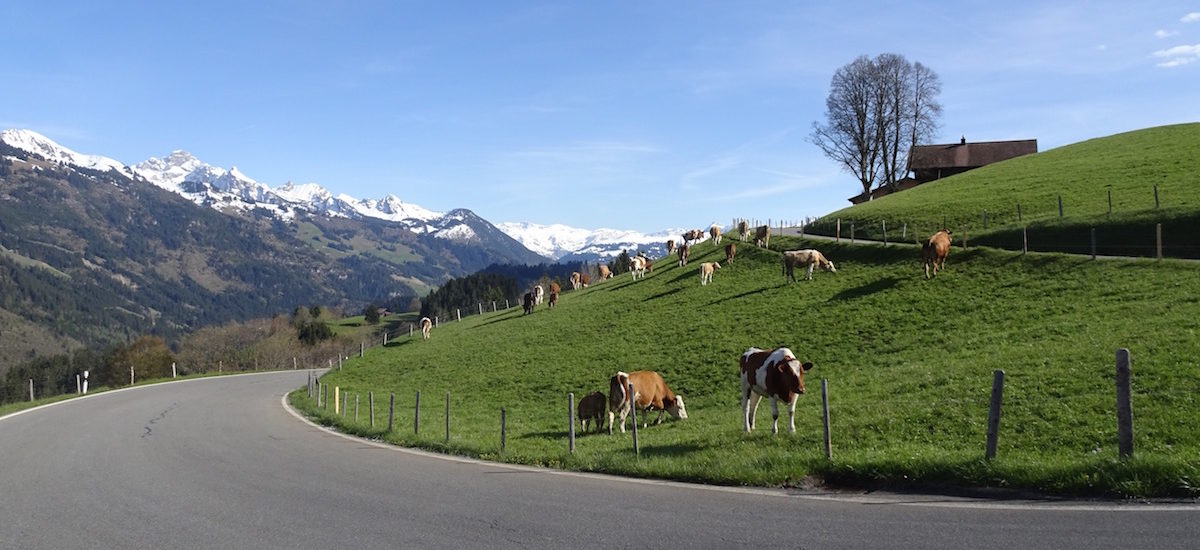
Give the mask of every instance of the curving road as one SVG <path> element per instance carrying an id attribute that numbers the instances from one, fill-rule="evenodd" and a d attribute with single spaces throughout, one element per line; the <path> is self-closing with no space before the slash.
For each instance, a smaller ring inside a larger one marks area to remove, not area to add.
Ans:
<path id="1" fill-rule="evenodd" d="M 95 395 L 0 418 L 0 548 L 626 548 L 728 548 L 750 546 L 798 548 L 1195 548 L 1200 537 L 1200 505 L 993 501 L 938 497 L 746 490 L 630 480 L 450 459 L 373 444 L 336 435 L 303 421 L 282 405 L 283 394 L 306 383 L 305 371 L 190 380 Z"/>

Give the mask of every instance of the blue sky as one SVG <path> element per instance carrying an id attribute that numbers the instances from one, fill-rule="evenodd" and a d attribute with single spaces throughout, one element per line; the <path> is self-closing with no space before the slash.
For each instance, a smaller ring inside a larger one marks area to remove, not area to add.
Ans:
<path id="1" fill-rule="evenodd" d="M 700 227 L 738 217 L 796 219 L 841 209 L 860 189 L 855 179 L 821 154 L 808 138 L 813 122 L 822 120 L 831 75 L 859 55 L 898 53 L 932 68 L 942 78 L 940 142 L 1037 138 L 1041 150 L 1149 126 L 1200 121 L 1200 2 L 855 2 L 690 1 L 586 2 L 121 2 L 16 1 L 0 3 L 0 128 L 32 129 L 78 152 L 106 155 L 129 165 L 183 148 L 208 163 L 238 170 L 268 185 L 311 182 L 363 199 L 392 194 L 435 211 L 466 207 L 494 222 L 520 221 L 654 231 L 670 227 Z"/>

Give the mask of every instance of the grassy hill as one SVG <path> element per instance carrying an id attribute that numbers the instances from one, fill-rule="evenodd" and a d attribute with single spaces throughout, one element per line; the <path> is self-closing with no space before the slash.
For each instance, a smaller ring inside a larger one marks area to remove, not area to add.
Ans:
<path id="1" fill-rule="evenodd" d="M 959 240 L 965 231 L 969 242 L 1019 250 L 1022 246 L 1022 227 L 1027 228 L 1030 250 L 1089 253 L 1091 249 L 1091 229 L 1096 228 L 1098 254 L 1154 256 L 1157 223 L 1163 223 L 1164 256 L 1200 258 L 1200 146 L 1200 122 L 1152 128 L 1094 139 L 998 163 L 825 215 L 807 229 L 812 233 L 832 235 L 840 218 L 843 237 L 849 236 L 852 221 L 857 238 L 881 239 L 885 220 L 890 241 L 901 240 L 901 231 L 907 225 L 907 242 L 926 237 L 946 224 Z M 1062 217 L 1059 211 L 1059 196 L 1062 202 Z"/>
<path id="2" fill-rule="evenodd" d="M 317 410 L 302 390 L 292 400 L 324 422 L 358 434 L 458 454 L 573 469 L 731 484 L 800 486 L 815 478 L 829 482 L 867 485 L 929 483 L 1018 488 L 1077 494 L 1197 495 L 1200 478 L 1200 399 L 1200 281 L 1195 263 L 1173 260 L 1092 260 L 1062 255 L 954 248 L 944 273 L 927 282 L 914 247 L 840 244 L 775 237 L 770 251 L 744 247 L 735 262 L 722 268 L 708 287 L 699 286 L 698 263 L 724 258 L 709 242 L 698 245 L 687 268 L 662 259 L 643 281 L 625 276 L 564 295 L 557 308 L 525 315 L 517 308 L 440 325 L 429 342 L 401 338 L 325 376 L 322 381 L 360 398 L 360 419 Z M 581 435 L 574 455 L 567 450 L 567 395 L 604 391 L 613 372 L 657 369 L 685 399 L 690 417 L 640 431 L 641 457 L 633 455 L 631 434 Z M 737 358 L 746 348 L 781 346 L 816 364 L 797 408 L 797 433 L 770 436 L 770 403 L 761 404 L 756 432 L 742 433 Z M 1116 349 L 1132 350 L 1136 450 L 1133 459 L 1118 459 L 1114 379 Z M 837 264 L 838 274 L 817 273 L 812 281 L 784 285 L 778 249 L 818 247 Z M 994 368 L 1007 371 L 998 457 L 983 460 L 989 399 Z M 824 458 L 820 379 L 828 380 L 834 459 Z M 395 430 L 386 434 L 388 395 L 395 393 Z M 375 392 L 375 429 L 367 421 L 367 392 Z M 419 433 L 413 434 L 413 414 L 418 390 L 422 394 Z M 507 413 L 506 448 L 500 449 L 500 408 Z M 444 424 L 447 391 L 450 395 L 451 433 L 447 443 Z"/>

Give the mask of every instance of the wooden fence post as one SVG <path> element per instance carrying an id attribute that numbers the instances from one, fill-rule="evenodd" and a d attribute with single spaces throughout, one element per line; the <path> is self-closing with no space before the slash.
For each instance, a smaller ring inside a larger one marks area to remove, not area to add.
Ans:
<path id="1" fill-rule="evenodd" d="M 340 387 L 335 385 L 333 395 L 334 409 L 334 413 L 336 416 L 339 412 L 339 407 L 341 402 L 340 399 Z"/>
<path id="2" fill-rule="evenodd" d="M 82 388 L 81 379 L 79 374 L 76 375 L 77 383 L 77 394 L 81 394 L 82 392 Z M 311 397 L 311 390 L 309 393 L 309 397 Z"/>
<path id="3" fill-rule="evenodd" d="M 1132 457 L 1134 450 L 1134 439 L 1130 384 L 1131 376 L 1131 359 L 1129 350 L 1121 347 L 1116 354 L 1116 376 L 1118 435 L 1119 455 L 1123 458 Z"/>
<path id="4" fill-rule="evenodd" d="M 370 417 L 369 421 L 369 425 L 372 429 L 375 427 L 374 404 L 373 391 L 369 391 L 369 415 Z"/>
<path id="5" fill-rule="evenodd" d="M 177 378 L 177 369 L 176 364 L 174 361 L 172 364 L 172 379 Z"/>
<path id="6" fill-rule="evenodd" d="M 996 456 L 998 439 L 998 432 L 1000 419 L 1005 371 L 997 369 L 994 374 L 989 413 L 987 428 L 987 438 L 986 443 L 985 458 L 992 459 Z"/>
<path id="7" fill-rule="evenodd" d="M 627 395 L 630 401 L 630 415 L 633 420 L 633 427 L 632 432 L 633 444 L 636 458 L 640 458 L 640 450 L 638 428 L 637 422 L 636 395 L 634 392 L 632 383 L 627 383 Z"/>
<path id="8" fill-rule="evenodd" d="M 568 412 L 569 428 L 568 432 L 569 436 L 569 452 L 573 454 L 575 451 L 575 413 L 574 396 L 573 392 L 569 392 L 568 397 Z"/>
<path id="9" fill-rule="evenodd" d="M 342 402 L 341 414 L 343 418 L 348 414 L 348 393 L 342 392 L 342 399 L 341 404 Z"/>
<path id="10" fill-rule="evenodd" d="M 841 221 L 838 217 L 836 225 L 835 242 L 840 243 L 840 239 Z"/>
<path id="11" fill-rule="evenodd" d="M 394 422 L 394 403 L 395 399 L 394 392 L 390 394 L 389 404 L 388 427 L 387 432 L 390 433 L 393 431 Z"/>
<path id="12" fill-rule="evenodd" d="M 33 402 L 35 400 L 34 387 L 34 383 L 33 378 L 29 379 L 29 390 L 30 402 Z"/>
<path id="13" fill-rule="evenodd" d="M 135 373 L 134 368 L 131 364 L 130 369 L 130 384 L 131 386 L 135 384 Z"/>
<path id="14" fill-rule="evenodd" d="M 365 340 L 364 342 L 360 342 L 360 358 L 364 357 L 365 351 Z"/>
<path id="15" fill-rule="evenodd" d="M 461 321 L 461 310 L 457 308 L 456 309 L 456 319 L 457 321 Z"/>
<path id="16" fill-rule="evenodd" d="M 828 402 L 828 388 L 827 379 L 822 378 L 822 397 L 825 452 L 827 459 L 832 459 L 831 430 L 830 418 Z"/>
<path id="17" fill-rule="evenodd" d="M 1158 260 L 1163 260 L 1162 227 L 1162 223 L 1156 223 L 1156 255 Z"/>

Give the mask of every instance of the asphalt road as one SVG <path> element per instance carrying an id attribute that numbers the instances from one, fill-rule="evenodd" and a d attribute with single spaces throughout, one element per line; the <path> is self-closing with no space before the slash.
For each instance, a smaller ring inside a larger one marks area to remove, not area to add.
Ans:
<path id="1" fill-rule="evenodd" d="M 323 548 L 732 548 L 749 546 L 803 548 L 1194 548 L 1200 545 L 1200 507 L 1190 503 L 1164 504 L 971 499 L 933 496 L 732 489 L 586 475 L 445 458 L 338 436 L 304 421 L 282 405 L 284 392 L 305 385 L 305 371 L 190 380 L 91 396 L 0 418 L 0 548 Z"/>

